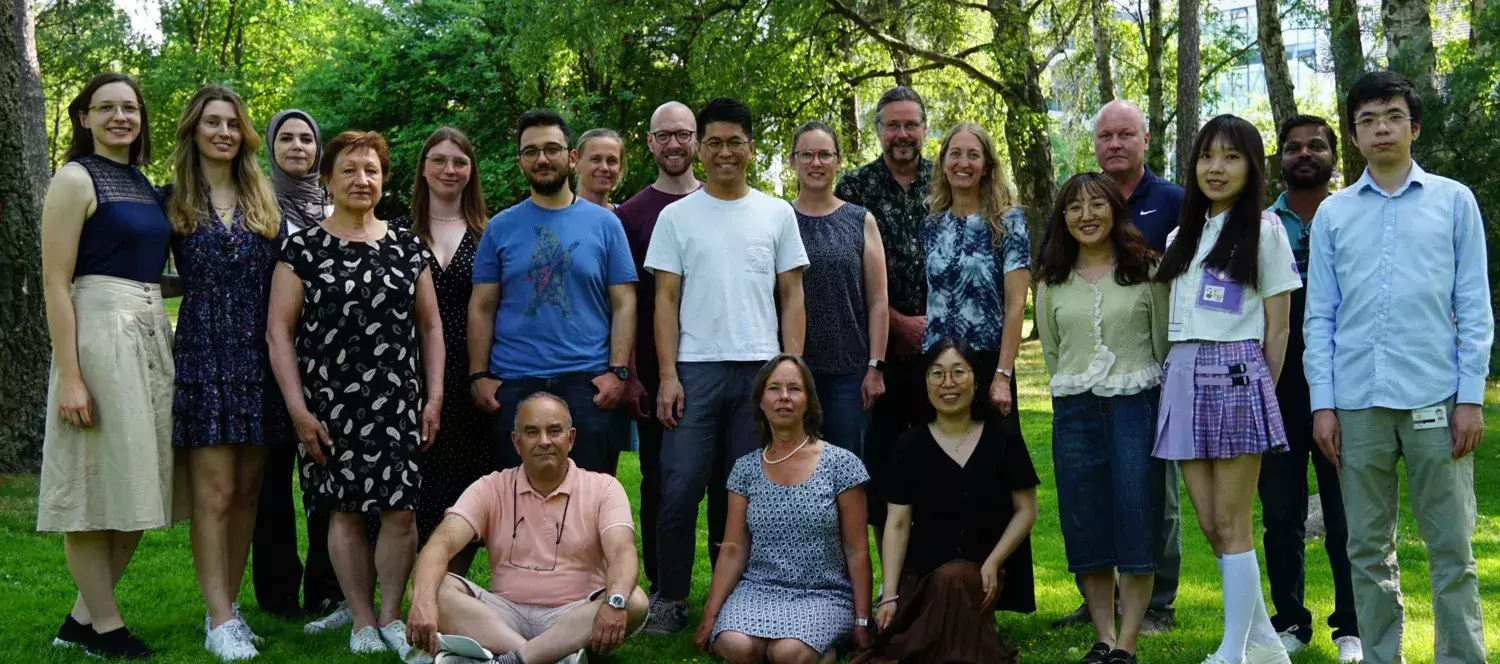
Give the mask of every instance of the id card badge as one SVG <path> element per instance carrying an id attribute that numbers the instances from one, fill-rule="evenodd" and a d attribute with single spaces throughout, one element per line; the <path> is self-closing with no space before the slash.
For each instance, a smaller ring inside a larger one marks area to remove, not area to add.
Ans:
<path id="1" fill-rule="evenodd" d="M 1197 308 L 1205 309 L 1237 315 L 1242 313 L 1244 294 L 1244 286 L 1226 278 L 1222 278 L 1212 270 L 1205 267 L 1203 273 L 1195 304 Z"/>
<path id="2" fill-rule="evenodd" d="M 1412 411 L 1413 430 L 1439 429 L 1448 427 L 1448 423 L 1445 406 L 1440 405 Z"/>

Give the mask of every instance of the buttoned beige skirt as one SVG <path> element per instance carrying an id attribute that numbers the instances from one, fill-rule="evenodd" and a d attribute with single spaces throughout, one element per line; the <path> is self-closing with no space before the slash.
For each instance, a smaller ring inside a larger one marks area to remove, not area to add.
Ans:
<path id="1" fill-rule="evenodd" d="M 162 528 L 189 515 L 191 502 L 185 463 L 178 464 L 171 444 L 174 377 L 171 330 L 159 285 L 103 276 L 82 276 L 74 281 L 71 297 L 75 314 L 79 366 L 92 403 L 93 428 L 77 428 L 60 417 L 59 405 L 60 376 L 54 362 L 50 373 L 36 529 L 49 532 L 134 531 Z"/>

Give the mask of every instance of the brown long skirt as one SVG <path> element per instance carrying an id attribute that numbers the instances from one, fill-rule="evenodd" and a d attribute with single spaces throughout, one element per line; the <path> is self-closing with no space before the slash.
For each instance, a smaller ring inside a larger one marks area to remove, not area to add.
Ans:
<path id="1" fill-rule="evenodd" d="M 901 578 L 897 613 L 889 627 L 876 635 L 869 650 L 859 653 L 851 664 L 1016 664 L 1018 650 L 999 636 L 996 630 L 993 610 L 983 605 L 984 595 L 979 565 L 968 561 L 955 561 L 945 564 L 923 577 L 907 571 Z M 1004 583 L 1003 569 L 998 582 Z"/>

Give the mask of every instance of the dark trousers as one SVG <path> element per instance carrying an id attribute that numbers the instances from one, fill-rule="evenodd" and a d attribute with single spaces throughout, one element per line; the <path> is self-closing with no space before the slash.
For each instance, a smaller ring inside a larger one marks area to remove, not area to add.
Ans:
<path id="1" fill-rule="evenodd" d="M 658 527 L 661 499 L 661 457 L 664 428 L 654 414 L 636 423 L 639 450 L 638 454 L 641 478 L 640 499 L 641 548 L 643 564 L 649 587 L 647 593 L 654 593 L 659 585 L 658 560 Z M 642 381 L 646 388 L 653 414 L 659 383 L 659 376 L 654 372 L 642 375 Z"/>
<path id="2" fill-rule="evenodd" d="M 697 362 L 678 364 L 678 371 L 685 395 L 684 413 L 676 428 L 663 434 L 661 449 L 661 499 L 657 529 L 658 549 L 657 593 L 665 600 L 685 600 L 690 593 L 695 555 L 698 507 L 707 492 L 709 504 L 708 517 L 711 556 L 723 540 L 727 510 L 727 475 L 735 460 L 757 449 L 751 399 L 753 383 L 762 362 Z"/>
<path id="3" fill-rule="evenodd" d="M 1292 294 L 1291 337 L 1277 390 L 1277 396 L 1290 446 L 1288 453 L 1264 455 L 1258 487 L 1263 510 L 1265 558 L 1275 613 L 1271 622 L 1279 632 L 1297 626 L 1297 636 L 1306 644 L 1313 635 L 1313 617 L 1304 604 L 1305 580 L 1305 525 L 1308 509 L 1307 465 L 1310 459 L 1316 475 L 1326 531 L 1325 544 L 1335 590 L 1335 609 L 1327 622 L 1334 639 L 1359 635 L 1347 548 L 1348 531 L 1338 470 L 1322 453 L 1313 441 L 1309 391 L 1302 367 L 1302 322 L 1306 297 L 1300 289 Z"/>
<path id="4" fill-rule="evenodd" d="M 885 489 L 888 482 L 888 461 L 897 441 L 909 428 L 926 425 L 930 406 L 926 392 L 925 371 L 920 355 L 912 358 L 888 360 L 884 376 L 886 392 L 874 405 L 866 432 L 864 452 L 863 456 L 870 479 L 866 486 L 869 523 L 878 528 L 884 526 L 887 509 Z"/>
<path id="5" fill-rule="evenodd" d="M 273 613 L 294 613 L 300 606 L 310 612 L 326 609 L 328 604 L 342 601 L 343 596 L 328 555 L 327 538 L 329 515 L 323 511 L 316 512 L 307 519 L 309 547 L 305 568 L 298 555 L 297 522 L 292 490 L 298 452 L 296 444 L 273 447 L 269 454 L 263 479 L 252 546 L 254 558 L 253 583 L 257 602 L 263 610 Z M 304 600 L 299 604 L 299 586 Z"/>
<path id="6" fill-rule="evenodd" d="M 581 469 L 597 472 L 606 472 L 605 453 L 608 446 L 613 412 L 598 408 L 593 401 L 598 392 L 592 381 L 597 375 L 585 373 L 572 373 L 549 378 L 523 378 L 503 380 L 496 397 L 501 409 L 495 420 L 502 469 L 520 466 L 521 460 L 511 439 L 517 407 L 525 398 L 539 391 L 546 391 L 560 398 L 567 404 L 576 433 L 574 445 L 569 456 Z"/>

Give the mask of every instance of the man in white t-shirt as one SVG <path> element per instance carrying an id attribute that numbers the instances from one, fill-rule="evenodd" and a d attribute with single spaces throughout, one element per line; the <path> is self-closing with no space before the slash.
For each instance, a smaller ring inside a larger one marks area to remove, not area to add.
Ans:
<path id="1" fill-rule="evenodd" d="M 658 416 L 665 427 L 661 453 L 662 490 L 658 526 L 658 583 L 646 634 L 670 634 L 686 628 L 685 603 L 691 588 L 698 506 L 707 490 L 725 492 L 724 474 L 715 472 L 756 449 L 751 399 L 752 383 L 762 363 L 782 351 L 801 354 L 806 333 L 801 271 L 809 263 L 792 208 L 787 202 L 749 188 L 745 174 L 754 154 L 750 109 L 736 99 L 712 99 L 696 117 L 700 160 L 707 176 L 704 188 L 662 209 L 647 252 L 644 266 L 656 276 L 655 336 L 660 365 Z M 709 518 L 711 555 L 723 537 L 724 520 Z"/>

